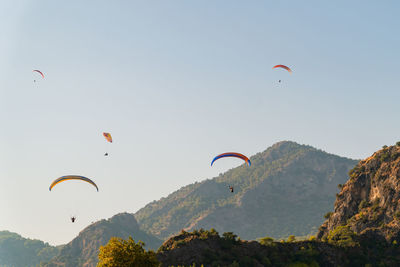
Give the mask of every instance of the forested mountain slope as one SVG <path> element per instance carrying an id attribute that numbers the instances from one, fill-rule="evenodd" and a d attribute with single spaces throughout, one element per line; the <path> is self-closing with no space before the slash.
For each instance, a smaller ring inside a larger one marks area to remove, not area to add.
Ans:
<path id="1" fill-rule="evenodd" d="M 241 238 L 250 239 L 268 235 L 277 238 L 282 238 L 291 234 L 298 235 L 307 235 L 315 231 L 323 221 L 323 214 L 332 209 L 336 194 L 339 190 L 337 186 L 347 180 L 347 172 L 356 165 L 358 161 L 333 155 L 311 147 L 288 141 L 283 141 L 276 144 L 266 150 L 251 157 L 252 166 L 241 165 L 215 178 L 183 187 L 167 197 L 149 204 L 135 214 L 141 228 L 163 239 L 177 233 L 182 229 L 188 230 L 203 228 L 207 229 L 214 228 L 221 232 L 231 231 L 237 233 Z M 228 185 L 234 185 L 234 193 L 229 192 Z"/>

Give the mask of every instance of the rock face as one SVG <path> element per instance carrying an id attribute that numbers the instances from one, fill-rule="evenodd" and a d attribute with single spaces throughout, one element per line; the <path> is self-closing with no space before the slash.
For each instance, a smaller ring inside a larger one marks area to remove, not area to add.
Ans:
<path id="1" fill-rule="evenodd" d="M 354 169 L 349 172 L 350 178 L 339 193 L 334 207 L 334 211 L 326 222 L 321 226 L 318 234 L 318 238 L 323 239 L 328 237 L 330 232 L 340 226 L 345 226 L 362 237 L 373 237 L 377 240 L 385 240 L 391 242 L 395 241 L 396 245 L 400 240 L 400 144 L 395 146 L 385 147 L 366 159 L 361 161 Z"/>
<path id="2" fill-rule="evenodd" d="M 120 213 L 107 220 L 102 220 L 92 224 L 80 232 L 78 236 L 62 248 L 59 255 L 52 259 L 46 266 L 61 266 L 72 267 L 83 266 L 92 267 L 97 266 L 99 247 L 108 243 L 111 237 L 120 237 L 125 239 L 131 236 L 136 241 L 140 240 L 144 242 L 147 248 L 157 249 L 160 245 L 162 241 L 146 233 L 139 229 L 139 226 L 133 215 L 128 213 Z"/>
<path id="3" fill-rule="evenodd" d="M 202 228 L 207 229 L 214 228 L 222 232 L 234 232 L 244 239 L 250 240 L 267 235 L 276 238 L 284 238 L 290 235 L 303 236 L 316 233 L 323 220 L 323 215 L 332 208 L 338 190 L 337 185 L 346 182 L 348 171 L 356 165 L 358 161 L 330 154 L 306 145 L 301 145 L 294 142 L 284 141 L 276 144 L 266 150 L 251 157 L 251 168 L 243 165 L 228 171 L 215 178 L 183 187 L 167 197 L 149 204 L 135 214 L 141 228 L 163 239 L 180 232 L 181 229 L 189 230 Z M 234 186 L 234 193 L 229 192 L 228 185 Z"/>

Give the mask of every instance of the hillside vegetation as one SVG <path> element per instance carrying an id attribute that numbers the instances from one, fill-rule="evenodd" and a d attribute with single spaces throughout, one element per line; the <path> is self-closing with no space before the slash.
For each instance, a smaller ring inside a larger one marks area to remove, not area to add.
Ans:
<path id="1" fill-rule="evenodd" d="M 244 241 L 232 232 L 226 232 L 221 235 L 214 229 L 207 230 L 201 229 L 190 232 L 183 231 L 165 241 L 156 254 L 159 263 L 153 262 L 146 266 L 229 266 L 233 267 L 242 266 L 314 266 L 400 266 L 400 141 L 396 146 L 386 147 L 361 162 L 349 172 L 350 179 L 342 186 L 335 203 L 334 211 L 326 214 L 327 221 L 320 227 L 318 238 L 312 236 L 306 241 L 296 241 L 295 236 L 291 236 L 285 241 L 276 242 L 270 237 L 261 238 L 257 241 Z M 142 249 L 139 254 L 145 254 Z"/>
<path id="2" fill-rule="evenodd" d="M 24 238 L 17 234 L 7 231 L 0 231 L 0 266 L 5 267 L 24 267 L 35 266 L 40 263 L 48 261 L 59 253 L 61 247 L 57 247 L 51 246 L 47 243 L 41 242 L 43 241 Z"/>
<path id="3" fill-rule="evenodd" d="M 183 229 L 188 231 L 201 228 L 214 228 L 224 232 L 233 231 L 245 239 L 253 239 L 267 235 L 277 238 L 283 238 L 293 234 L 300 236 L 305 236 L 311 233 L 316 233 L 319 226 L 323 221 L 323 215 L 332 208 L 338 190 L 337 185 L 344 183 L 347 179 L 347 173 L 358 161 L 333 155 L 306 145 L 300 145 L 294 142 L 283 141 L 274 145 L 263 152 L 251 157 L 252 167 L 243 165 L 228 171 L 215 178 L 183 187 L 167 197 L 149 204 L 135 214 L 141 228 L 162 239 L 178 233 Z M 236 190 L 232 194 L 228 189 L 228 185 L 233 185 Z"/>
<path id="4" fill-rule="evenodd" d="M 88 266 L 96 266 L 98 259 L 99 248 L 104 245 L 113 237 L 127 238 L 130 236 L 136 240 L 140 240 L 146 243 L 146 248 L 150 248 L 157 249 L 160 245 L 163 242 L 157 238 L 146 233 L 139 229 L 139 227 L 133 215 L 128 213 L 120 213 L 107 220 L 102 220 L 92 224 L 80 232 L 79 235 L 63 247 L 59 255 L 52 259 L 46 266 L 63 266 L 67 267 Z"/>

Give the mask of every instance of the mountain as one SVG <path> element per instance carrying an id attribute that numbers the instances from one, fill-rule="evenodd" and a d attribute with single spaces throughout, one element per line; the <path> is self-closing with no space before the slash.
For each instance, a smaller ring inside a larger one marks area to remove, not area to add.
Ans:
<path id="1" fill-rule="evenodd" d="M 99 247 L 106 244 L 111 237 L 117 237 L 126 238 L 130 236 L 137 241 L 141 240 L 145 243 L 147 248 L 157 249 L 160 245 L 163 242 L 157 238 L 146 233 L 139 229 L 139 225 L 132 214 L 124 213 L 120 213 L 107 220 L 102 220 L 92 224 L 80 232 L 79 235 L 61 249 L 59 255 L 52 259 L 46 266 L 62 266 L 69 267 L 84 266 L 89 267 L 96 266 L 98 259 L 98 255 Z"/>
<path id="2" fill-rule="evenodd" d="M 36 266 L 42 262 L 46 262 L 58 254 L 61 248 L 62 247 L 54 247 L 50 245 L 39 240 L 28 239 L 24 238 L 17 234 L 7 231 L 0 231 L 0 266 L 7 267 L 7 266 L 18 267 Z"/>
<path id="3" fill-rule="evenodd" d="M 239 240 L 233 233 L 224 233 L 221 237 L 213 228 L 209 231 L 201 229 L 190 233 L 183 231 L 178 235 L 170 238 L 158 250 L 157 257 L 162 266 L 180 265 L 184 266 L 204 264 L 206 266 L 369 266 L 400 266 L 400 141 L 394 146 L 389 147 L 385 146 L 370 157 L 359 162 L 349 173 L 350 179 L 341 187 L 341 191 L 337 196 L 333 212 L 326 214 L 327 220 L 320 226 L 317 238 L 313 237 L 308 241 L 295 241 L 293 236 L 285 242 L 275 242 L 270 238 L 261 238 L 260 242 Z"/>
<path id="4" fill-rule="evenodd" d="M 303 236 L 318 232 L 317 228 L 323 221 L 323 215 L 332 208 L 338 190 L 337 185 L 346 182 L 348 171 L 356 165 L 358 161 L 333 155 L 311 147 L 288 141 L 284 141 L 276 144 L 266 150 L 251 157 L 251 168 L 243 165 L 228 171 L 215 178 L 183 187 L 165 198 L 150 203 L 136 213 L 135 217 L 142 229 L 162 239 L 178 233 L 183 229 L 188 231 L 196 228 L 215 229 L 225 232 L 235 232 L 243 239 L 253 239 L 267 235 L 277 238 L 282 238 L 291 235 Z M 230 185 L 234 186 L 234 194 L 227 189 Z"/>
<path id="5" fill-rule="evenodd" d="M 397 244 L 400 240 L 400 142 L 395 146 L 385 147 L 375 153 L 370 157 L 360 162 L 350 173 L 350 178 L 344 185 L 336 200 L 333 211 L 325 223 L 321 227 L 317 237 L 323 239 L 329 238 L 332 233 L 345 230 L 362 238 L 371 238 L 376 242 L 384 242 L 386 241 Z"/>

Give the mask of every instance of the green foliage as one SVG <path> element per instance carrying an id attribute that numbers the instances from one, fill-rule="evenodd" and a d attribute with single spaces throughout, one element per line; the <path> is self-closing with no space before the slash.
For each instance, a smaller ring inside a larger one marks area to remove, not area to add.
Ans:
<path id="1" fill-rule="evenodd" d="M 243 239 L 254 239 L 267 233 L 274 238 L 286 238 L 290 233 L 299 236 L 305 236 L 315 232 L 312 228 L 316 228 L 323 222 L 323 214 L 332 207 L 335 200 L 336 184 L 343 183 L 347 180 L 346 172 L 357 163 L 357 161 L 332 155 L 308 146 L 300 145 L 293 142 L 281 142 L 266 150 L 251 157 L 252 167 L 239 166 L 224 173 L 217 177 L 183 187 L 170 195 L 158 201 L 152 202 L 135 214 L 141 228 L 161 238 L 165 238 L 178 232 L 200 218 L 204 218 L 208 222 L 207 218 L 218 218 L 218 224 L 221 229 L 229 229 L 230 221 L 218 216 L 219 210 L 228 210 L 238 223 L 237 228 Z M 305 189 L 311 186 L 326 187 L 331 194 L 317 191 L 312 193 Z M 242 204 L 246 206 L 246 213 L 236 205 L 240 199 L 257 205 Z M 303 201 L 299 202 L 293 201 L 286 196 L 291 193 L 294 197 L 301 194 Z M 229 192 L 228 185 L 235 185 L 235 194 Z M 269 192 L 261 193 L 262 188 L 269 188 Z M 247 227 L 251 222 L 252 228 Z M 207 227 L 214 226 L 209 223 Z M 274 216 L 270 216 L 272 212 Z"/>
<path id="2" fill-rule="evenodd" d="M 381 153 L 380 157 L 380 161 L 383 162 L 388 161 L 390 159 L 390 155 L 389 151 L 385 150 Z"/>
<path id="3" fill-rule="evenodd" d="M 258 241 L 260 244 L 264 245 L 269 246 L 273 245 L 274 239 L 270 237 L 266 236 L 268 237 L 259 238 Z"/>
<path id="4" fill-rule="evenodd" d="M 288 267 L 319 267 L 319 264 L 316 262 L 314 261 L 310 263 L 297 262 L 289 264 Z"/>
<path id="5" fill-rule="evenodd" d="M 15 233 L 7 231 L 0 231 L 0 266 L 35 266 L 43 262 L 47 262 L 59 253 L 61 247 L 54 247 L 50 245 L 39 240 L 26 239 Z"/>
<path id="6" fill-rule="evenodd" d="M 399 221 L 400 221 L 400 211 L 396 211 L 394 214 L 394 218 Z"/>
<path id="7" fill-rule="evenodd" d="M 358 208 L 360 209 L 358 210 L 361 210 L 370 206 L 370 203 L 366 200 L 365 199 L 361 201 Z"/>
<path id="8" fill-rule="evenodd" d="M 295 242 L 296 239 L 294 235 L 290 235 L 287 240 L 287 242 L 291 243 L 289 242 Z"/>
<path id="9" fill-rule="evenodd" d="M 378 212 L 380 208 L 380 199 L 378 198 L 376 198 L 373 203 L 371 207 L 372 212 Z"/>
<path id="10" fill-rule="evenodd" d="M 357 164 L 355 167 L 348 172 L 349 176 L 351 180 L 355 179 L 361 172 L 365 171 L 365 167 L 363 165 Z"/>
<path id="11" fill-rule="evenodd" d="M 237 240 L 237 235 L 233 234 L 233 232 L 224 232 L 226 233 L 222 233 L 224 234 L 222 235 L 225 240 L 228 240 L 233 242 L 237 241 L 236 238 Z"/>
<path id="12" fill-rule="evenodd" d="M 338 189 L 342 190 L 340 189 L 342 189 L 344 185 L 342 184 L 338 184 L 337 188 L 338 186 Z"/>
<path id="13" fill-rule="evenodd" d="M 384 149 L 389 148 L 387 147 L 389 146 L 385 145 L 381 147 Z"/>
<path id="14" fill-rule="evenodd" d="M 143 248 L 145 244 L 140 241 L 137 243 L 130 237 L 126 240 L 119 238 L 113 237 L 106 245 L 100 247 L 99 257 L 99 261 L 97 266 L 102 267 L 114 267 L 127 266 L 125 267 L 133 266 L 154 267 L 159 266 L 160 263 L 158 261 L 155 253 L 151 250 L 147 251 Z"/>
<path id="15" fill-rule="evenodd" d="M 399 140 L 396 144 L 396 146 L 400 146 L 400 142 Z"/>
<path id="16" fill-rule="evenodd" d="M 324 217 L 325 219 L 329 219 L 333 213 L 334 212 L 329 212 L 325 214 Z"/>
<path id="17" fill-rule="evenodd" d="M 347 226 L 339 226 L 330 232 L 327 238 L 328 242 L 342 247 L 352 247 L 359 246 L 359 242 L 355 240 L 356 236 L 356 234 Z"/>

